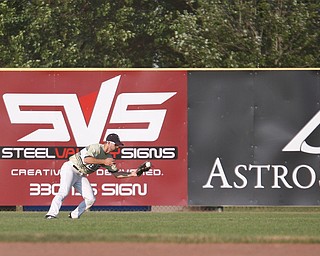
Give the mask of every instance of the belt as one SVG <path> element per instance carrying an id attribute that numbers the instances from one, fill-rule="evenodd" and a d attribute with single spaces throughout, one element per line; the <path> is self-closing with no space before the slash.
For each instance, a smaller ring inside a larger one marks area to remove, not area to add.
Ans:
<path id="1" fill-rule="evenodd" d="M 83 174 L 85 173 L 81 172 L 79 168 L 75 165 L 73 165 L 73 167 L 76 171 L 77 169 L 78 174 L 81 176 L 85 175 Z"/>

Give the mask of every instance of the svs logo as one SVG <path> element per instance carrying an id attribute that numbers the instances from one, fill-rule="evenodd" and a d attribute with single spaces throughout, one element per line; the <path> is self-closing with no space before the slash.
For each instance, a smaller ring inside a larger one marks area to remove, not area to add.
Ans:
<path id="1" fill-rule="evenodd" d="M 167 110 L 163 109 L 138 110 L 129 109 L 129 106 L 148 105 L 160 105 L 174 96 L 178 92 L 160 92 L 138 93 L 121 93 L 115 98 L 121 76 L 119 75 L 102 83 L 92 112 L 90 120 L 87 126 L 78 98 L 76 94 L 37 94 L 29 93 L 27 94 L 7 93 L 3 95 L 4 102 L 11 122 L 13 124 L 49 124 L 53 128 L 38 129 L 17 140 L 25 142 L 45 142 L 49 141 L 64 142 L 70 141 L 70 136 L 66 121 L 61 110 L 33 110 L 23 109 L 23 107 L 38 107 L 40 106 L 63 107 L 77 146 L 80 147 L 100 141 L 101 137 L 106 138 L 107 134 L 112 133 L 117 133 L 123 141 L 157 141 L 163 125 Z M 148 127 L 143 129 L 107 129 L 103 136 L 103 131 L 110 114 L 110 124 L 137 123 L 149 123 Z M 116 99 L 112 113 L 111 108 L 114 99 Z"/>

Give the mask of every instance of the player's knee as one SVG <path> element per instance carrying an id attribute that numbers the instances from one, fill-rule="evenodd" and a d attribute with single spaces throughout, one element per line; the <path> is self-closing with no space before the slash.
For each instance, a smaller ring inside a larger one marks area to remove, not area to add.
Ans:
<path id="1" fill-rule="evenodd" d="M 88 208 L 89 208 L 95 203 L 96 199 L 94 196 L 93 198 L 91 198 L 85 199 L 87 207 Z"/>
<path id="2" fill-rule="evenodd" d="M 56 199 L 58 199 L 60 201 L 65 201 L 63 200 L 67 197 L 68 193 L 59 193 L 56 195 Z"/>

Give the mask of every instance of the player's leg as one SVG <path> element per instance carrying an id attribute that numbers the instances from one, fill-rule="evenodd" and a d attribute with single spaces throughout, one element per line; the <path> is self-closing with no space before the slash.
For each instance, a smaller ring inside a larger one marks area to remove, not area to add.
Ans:
<path id="1" fill-rule="evenodd" d="M 62 166 L 60 172 L 60 187 L 58 192 L 54 198 L 53 199 L 49 210 L 47 214 L 46 213 L 46 218 L 50 218 L 51 215 L 54 219 L 58 214 L 61 207 L 63 201 L 68 194 L 74 182 L 74 173 L 72 169 L 72 164 L 71 166 L 69 162 L 65 162 Z"/>
<path id="2" fill-rule="evenodd" d="M 88 209 L 94 204 L 95 200 L 94 192 L 93 191 L 91 185 L 89 181 L 86 177 L 82 177 L 81 180 L 75 183 L 74 186 L 76 189 L 82 196 L 84 200 L 80 203 L 76 209 L 70 213 L 69 217 L 74 218 L 78 218 Z"/>

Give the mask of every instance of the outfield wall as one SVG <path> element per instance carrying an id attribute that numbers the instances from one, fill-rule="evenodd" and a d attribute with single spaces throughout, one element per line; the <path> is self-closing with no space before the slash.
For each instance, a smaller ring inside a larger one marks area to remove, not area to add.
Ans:
<path id="1" fill-rule="evenodd" d="M 320 140 L 320 80 L 319 71 L 301 70 L 286 70 L 260 71 L 251 71 L 190 72 L 188 78 L 188 154 L 188 200 L 191 205 L 320 205 L 320 174 L 319 170 Z"/>
<path id="2" fill-rule="evenodd" d="M 318 126 L 320 122 L 320 81 L 318 69 L 243 70 L 126 69 L 20 69 L 5 69 L 0 71 L 0 112 L 3 134 L 0 139 L 0 205 L 49 205 L 59 186 L 59 168 L 68 157 L 90 143 L 102 142 L 108 133 L 116 132 L 125 143 L 125 147 L 114 154 L 121 171 L 129 172 L 145 160 L 152 160 L 153 168 L 141 178 L 118 180 L 102 169 L 89 177 L 97 198 L 96 206 L 128 206 L 169 205 L 183 206 L 212 205 L 316 205 L 320 204 L 319 167 L 320 143 Z M 80 196 L 76 191 L 71 191 L 71 196 L 65 200 L 64 205 L 79 204 Z"/>

